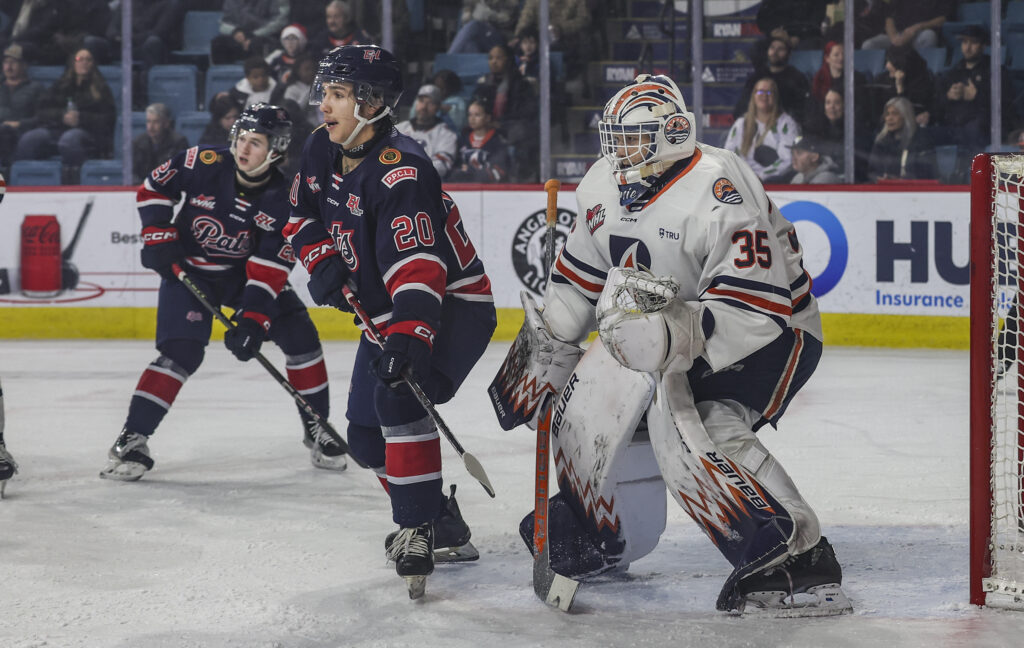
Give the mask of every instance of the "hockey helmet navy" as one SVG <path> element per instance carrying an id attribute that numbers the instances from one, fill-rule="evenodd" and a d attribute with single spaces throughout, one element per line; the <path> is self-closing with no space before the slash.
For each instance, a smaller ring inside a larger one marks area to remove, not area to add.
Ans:
<path id="1" fill-rule="evenodd" d="M 396 108 L 403 91 L 402 73 L 399 63 L 389 51 L 374 45 L 351 45 L 334 48 L 320 59 L 310 94 L 310 104 L 319 105 L 322 101 L 324 94 L 324 84 L 345 82 L 353 84 L 357 103 L 368 103 L 372 107 L 385 106 L 392 113 Z"/>
<path id="2" fill-rule="evenodd" d="M 291 141 L 293 123 L 288 112 L 283 108 L 275 105 L 259 102 L 245 109 L 239 116 L 232 126 L 229 137 L 233 148 L 237 137 L 240 133 L 246 131 L 263 134 L 267 136 L 270 151 L 284 156 Z"/>

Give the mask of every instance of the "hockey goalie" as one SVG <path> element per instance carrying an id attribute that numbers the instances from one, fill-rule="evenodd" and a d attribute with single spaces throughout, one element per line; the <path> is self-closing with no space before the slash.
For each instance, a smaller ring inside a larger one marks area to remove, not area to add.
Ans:
<path id="1" fill-rule="evenodd" d="M 794 395 L 813 373 L 822 351 L 820 317 L 795 230 L 769 198 L 752 170 L 732 152 L 694 142 L 693 119 L 676 84 L 666 76 L 640 75 L 608 101 L 599 126 L 602 154 L 577 188 L 578 217 L 552 269 L 541 308 L 524 292 L 525 323 L 489 391 L 500 422 L 506 430 L 524 422 L 534 429 L 546 408 L 552 406 L 551 434 L 559 492 L 549 500 L 547 544 L 553 571 L 577 580 L 625 567 L 654 549 L 666 524 L 666 488 L 733 567 L 715 605 L 724 612 L 800 616 L 843 614 L 853 610 L 841 587 L 841 567 L 813 512 L 783 468 L 755 434 L 764 425 L 776 426 Z M 524 518 L 519 531 L 532 551 L 533 513 Z M 579 346 L 594 329 L 600 334 L 585 352 Z"/>

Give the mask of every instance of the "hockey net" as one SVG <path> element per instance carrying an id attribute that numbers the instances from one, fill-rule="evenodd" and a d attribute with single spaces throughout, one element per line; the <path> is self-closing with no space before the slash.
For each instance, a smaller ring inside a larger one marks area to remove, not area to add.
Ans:
<path id="1" fill-rule="evenodd" d="M 1024 155 L 985 155 L 976 156 L 972 167 L 971 194 L 971 485 L 970 594 L 972 604 L 1024 609 L 1024 363 L 1024 328 L 1018 325 L 1019 302 L 1024 296 Z"/>

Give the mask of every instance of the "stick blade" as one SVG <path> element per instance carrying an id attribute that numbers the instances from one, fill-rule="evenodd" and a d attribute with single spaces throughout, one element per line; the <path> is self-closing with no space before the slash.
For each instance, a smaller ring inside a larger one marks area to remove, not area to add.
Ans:
<path id="1" fill-rule="evenodd" d="M 463 453 L 464 464 L 467 472 L 478 481 L 491 498 L 495 498 L 495 492 L 485 471 L 481 463 L 469 452 Z"/>
<path id="2" fill-rule="evenodd" d="M 570 612 L 580 583 L 574 580 L 556 573 L 550 568 L 548 549 L 546 544 L 544 549 L 535 557 L 533 569 L 533 585 L 536 596 L 549 605 L 565 612 Z"/>

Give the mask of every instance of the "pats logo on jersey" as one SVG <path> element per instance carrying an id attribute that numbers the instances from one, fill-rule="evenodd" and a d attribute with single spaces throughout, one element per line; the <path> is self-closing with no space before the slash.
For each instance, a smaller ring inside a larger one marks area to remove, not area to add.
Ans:
<path id="1" fill-rule="evenodd" d="M 589 230 L 592 234 L 604 224 L 606 215 L 603 205 L 599 204 L 594 207 L 587 210 L 585 218 L 586 223 Z"/>
<path id="2" fill-rule="evenodd" d="M 360 201 L 360 197 L 350 193 L 348 196 L 348 199 L 346 205 L 352 215 L 357 216 L 362 216 L 364 212 L 359 206 Z"/>
<path id="3" fill-rule="evenodd" d="M 542 209 L 534 212 L 524 219 L 514 234 L 511 251 L 514 271 L 522 283 L 532 292 L 538 295 L 542 295 L 546 285 L 547 275 L 545 261 L 546 239 L 546 211 Z M 554 235 L 556 256 L 559 253 L 576 220 L 576 213 L 560 207 L 557 213 Z"/>
<path id="4" fill-rule="evenodd" d="M 243 230 L 235 235 L 229 234 L 222 222 L 211 216 L 201 216 L 192 221 L 191 229 L 193 237 L 198 244 L 203 247 L 207 255 L 211 257 L 220 257 L 243 258 L 251 255 L 252 243 L 249 230 Z"/>
<path id="5" fill-rule="evenodd" d="M 189 203 L 190 205 L 205 209 L 212 210 L 215 208 L 215 196 L 209 196 L 202 194 L 190 198 Z"/>
<path id="6" fill-rule="evenodd" d="M 680 144 L 684 142 L 690 137 L 691 127 L 689 120 L 685 117 L 681 115 L 676 115 L 669 119 L 664 128 L 665 139 L 672 144 Z"/>
<path id="7" fill-rule="evenodd" d="M 317 180 L 316 176 L 306 176 L 306 182 L 309 187 L 310 191 L 315 194 L 321 190 L 321 188 Z"/>
<path id="8" fill-rule="evenodd" d="M 715 181 L 713 185 L 713 193 L 718 201 L 728 204 L 739 204 L 743 202 L 742 196 L 734 186 L 732 182 L 728 179 L 723 177 Z"/>

